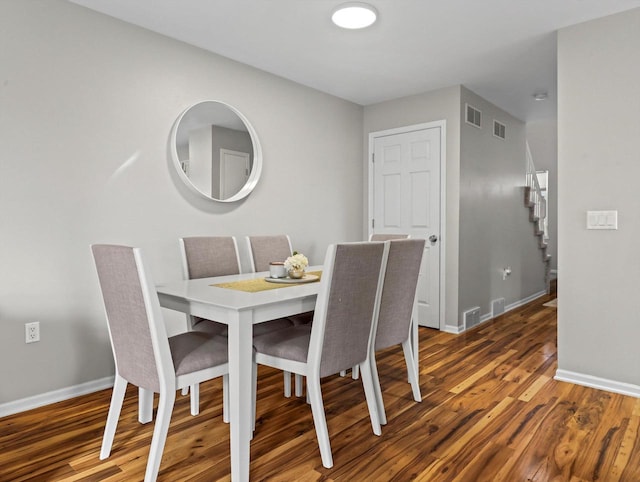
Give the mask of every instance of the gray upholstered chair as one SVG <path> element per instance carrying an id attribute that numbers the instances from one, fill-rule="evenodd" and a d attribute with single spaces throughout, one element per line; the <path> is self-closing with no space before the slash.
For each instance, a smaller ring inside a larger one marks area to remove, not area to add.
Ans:
<path id="1" fill-rule="evenodd" d="M 241 273 L 241 265 L 235 237 L 231 236 L 195 236 L 179 238 L 179 243 L 182 257 L 183 273 L 185 279 L 196 279 L 236 274 Z M 228 331 L 226 325 L 215 321 L 187 315 L 191 329 L 226 336 Z M 293 324 L 287 319 L 279 319 L 254 325 L 254 334 L 260 334 L 279 329 L 289 328 Z M 198 391 L 196 386 L 191 394 L 192 402 L 198 406 Z M 224 421 L 228 422 L 227 406 L 224 405 Z M 224 389 L 228 388 L 228 377 L 224 376 Z M 285 386 L 287 378 L 290 385 L 290 377 L 285 377 Z"/>
<path id="2" fill-rule="evenodd" d="M 389 243 L 362 242 L 333 245 L 328 248 L 323 268 L 323 274 L 312 325 L 297 325 L 290 330 L 281 330 L 270 334 L 254 337 L 255 362 L 295 373 L 306 377 L 308 398 L 310 402 L 323 465 L 328 468 L 333 467 L 333 461 L 322 399 L 320 379 L 355 365 L 360 365 L 367 404 L 374 433 L 380 436 L 381 430 L 375 396 L 374 380 L 371 370 L 370 356 L 373 351 L 372 346 Z"/>
<path id="3" fill-rule="evenodd" d="M 179 239 L 184 279 L 195 279 L 236 274 L 240 274 L 240 262 L 236 240 L 231 236 L 198 236 L 194 237 L 184 237 Z M 187 314 L 189 329 L 217 334 L 226 334 L 228 328 L 225 324 L 193 316 Z"/>
<path id="4" fill-rule="evenodd" d="M 269 264 L 274 261 L 284 261 L 293 254 L 290 238 L 288 235 L 267 235 L 265 236 L 247 236 L 246 238 L 251 267 L 254 272 L 269 271 Z M 311 322 L 313 318 L 313 312 L 287 317 L 291 324 L 295 325 L 306 324 Z M 284 392 L 286 397 L 291 397 L 291 380 L 289 375 L 285 371 L 284 376 Z M 302 396 L 302 377 L 295 375 L 295 396 Z"/>
<path id="5" fill-rule="evenodd" d="M 414 400 L 419 403 L 421 399 L 418 377 L 418 367 L 414 356 L 412 342 L 413 321 L 416 317 L 416 295 L 419 273 L 425 245 L 425 239 L 398 239 L 390 242 L 388 259 L 380 305 L 375 340 L 370 358 L 372 364 L 371 368 L 375 379 L 376 397 L 381 424 L 387 423 L 374 352 L 397 345 L 401 345 L 403 350 L 407 369 L 408 379 L 411 384 Z"/>
<path id="6" fill-rule="evenodd" d="M 290 239 L 288 235 L 272 235 L 268 236 L 247 236 L 247 245 L 250 256 L 251 267 L 253 272 L 269 271 L 269 263 L 275 261 L 285 261 L 292 253 L 292 249 Z"/>
<path id="7" fill-rule="evenodd" d="M 369 236 L 369 241 L 387 241 L 401 239 L 407 239 L 411 236 L 407 234 L 390 234 L 378 233 L 374 233 Z M 352 379 L 358 379 L 359 375 L 359 370 L 357 366 L 352 368 Z M 341 376 L 346 376 L 346 370 L 340 373 Z"/>
<path id="8" fill-rule="evenodd" d="M 157 413 L 145 475 L 145 482 L 155 481 L 159 470 L 177 390 L 185 387 L 228 374 L 227 338 L 203 332 L 188 332 L 169 338 L 166 331 L 155 286 L 144 266 L 140 250 L 136 248 L 110 245 L 91 245 L 102 293 L 115 364 L 115 380 L 100 455 L 101 460 L 109 457 L 127 385 L 131 383 L 139 387 L 139 422 L 144 423 L 152 421 L 153 407 L 153 393 L 160 393 Z M 192 398 L 192 414 L 194 409 Z"/>

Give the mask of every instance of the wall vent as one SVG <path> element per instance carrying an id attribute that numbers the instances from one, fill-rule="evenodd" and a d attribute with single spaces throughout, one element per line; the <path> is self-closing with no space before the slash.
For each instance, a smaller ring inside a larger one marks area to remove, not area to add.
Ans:
<path id="1" fill-rule="evenodd" d="M 463 312 L 463 317 L 464 329 L 467 330 L 479 324 L 480 322 L 480 307 L 476 307 Z"/>
<path id="2" fill-rule="evenodd" d="M 466 123 L 470 124 L 478 128 L 481 128 L 481 111 L 467 103 L 465 106 L 465 112 L 466 110 L 465 119 Z"/>
<path id="3" fill-rule="evenodd" d="M 498 298 L 500 299 L 493 300 L 491 304 L 492 308 L 492 318 L 500 315 L 504 313 L 505 311 L 505 299 L 503 298 Z"/>
<path id="4" fill-rule="evenodd" d="M 506 125 L 499 122 L 500 121 L 494 120 L 494 126 L 493 133 L 495 137 L 499 138 L 504 140 L 506 137 Z"/>

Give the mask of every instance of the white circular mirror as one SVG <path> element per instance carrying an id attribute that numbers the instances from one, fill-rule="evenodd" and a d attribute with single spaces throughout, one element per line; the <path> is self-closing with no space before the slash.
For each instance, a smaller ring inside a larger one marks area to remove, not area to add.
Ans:
<path id="1" fill-rule="evenodd" d="M 186 109 L 177 119 L 171 132 L 171 153 L 179 176 L 192 191 L 211 200 L 222 202 L 233 202 L 244 198 L 253 190 L 260 176 L 262 167 L 262 153 L 256 132 L 246 118 L 235 108 L 223 102 L 217 101 L 202 101 Z"/>

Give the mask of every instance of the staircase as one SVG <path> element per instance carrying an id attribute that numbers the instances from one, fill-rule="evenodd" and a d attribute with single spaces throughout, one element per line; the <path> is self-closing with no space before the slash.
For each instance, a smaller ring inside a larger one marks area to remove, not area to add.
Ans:
<path id="1" fill-rule="evenodd" d="M 526 145 L 526 160 L 527 164 L 526 173 L 526 182 L 524 192 L 524 198 L 525 204 L 529 209 L 529 218 L 534 227 L 534 233 L 539 239 L 539 246 L 541 250 L 543 262 L 545 263 L 545 284 L 548 294 L 550 291 L 550 284 L 551 280 L 550 271 L 550 264 L 551 256 L 547 251 L 549 238 L 547 230 L 546 215 L 547 217 L 547 202 L 542 193 L 528 143 Z"/>

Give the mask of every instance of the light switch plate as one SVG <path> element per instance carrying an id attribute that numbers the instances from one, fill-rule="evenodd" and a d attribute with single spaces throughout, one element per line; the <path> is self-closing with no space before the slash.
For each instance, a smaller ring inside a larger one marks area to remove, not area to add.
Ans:
<path id="1" fill-rule="evenodd" d="M 609 211 L 587 211 L 587 229 L 606 230 L 618 230 L 617 214 L 618 214 L 617 210 L 611 210 Z"/>

